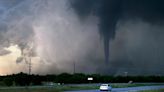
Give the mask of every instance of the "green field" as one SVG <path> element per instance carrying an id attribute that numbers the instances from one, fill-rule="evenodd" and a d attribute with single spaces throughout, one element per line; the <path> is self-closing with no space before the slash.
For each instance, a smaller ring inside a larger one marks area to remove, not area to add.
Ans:
<path id="1" fill-rule="evenodd" d="M 51 87 L 37 88 L 10 88 L 10 87 L 7 89 L 0 89 L 0 92 L 59 92 L 71 90 L 78 90 L 93 89 L 97 89 L 100 87 L 96 86 L 91 87 L 93 86 L 57 86 L 55 87 Z"/>
<path id="2" fill-rule="evenodd" d="M 164 89 L 159 89 L 161 90 L 152 90 L 140 91 L 141 92 L 164 92 Z"/>
<path id="3" fill-rule="evenodd" d="M 57 85 L 53 87 L 43 87 L 45 88 L 39 87 L 31 87 L 29 88 L 25 87 L 15 88 L 11 87 L 11 88 L 9 87 L 4 89 L 0 89 L 0 92 L 59 92 L 71 90 L 84 90 L 95 89 L 99 89 L 99 86 L 97 85 L 98 86 L 94 85 L 75 85 L 77 86 L 69 85 L 61 85 L 57 86 Z M 145 86 L 158 85 L 160 84 L 132 84 L 122 83 L 124 84 L 120 83 L 122 84 L 112 84 L 111 86 L 114 88 L 119 88 L 130 87 Z M 160 91 L 140 91 L 143 92 L 164 92 L 164 90 Z"/>
<path id="4" fill-rule="evenodd" d="M 39 89 L 6 89 L 0 90 L 0 92 L 62 92 L 60 90 L 54 89 L 41 88 Z"/>

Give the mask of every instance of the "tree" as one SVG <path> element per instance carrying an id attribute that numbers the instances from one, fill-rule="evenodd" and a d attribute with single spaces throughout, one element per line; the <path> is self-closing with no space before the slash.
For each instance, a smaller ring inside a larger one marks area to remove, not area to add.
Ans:
<path id="1" fill-rule="evenodd" d="M 3 79 L 3 83 L 4 82 L 6 86 L 12 86 L 13 84 L 13 82 L 12 78 L 8 77 L 7 77 Z"/>

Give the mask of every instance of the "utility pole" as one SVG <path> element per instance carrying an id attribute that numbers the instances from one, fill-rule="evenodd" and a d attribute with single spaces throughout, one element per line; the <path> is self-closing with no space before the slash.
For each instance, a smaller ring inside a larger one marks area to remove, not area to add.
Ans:
<path id="1" fill-rule="evenodd" d="M 31 74 L 31 70 L 32 66 L 31 62 L 31 58 L 30 56 L 29 63 L 29 76 Z"/>
<path id="2" fill-rule="evenodd" d="M 73 65 L 73 74 L 75 74 L 76 70 L 75 72 L 76 68 L 76 64 L 74 60 Z"/>

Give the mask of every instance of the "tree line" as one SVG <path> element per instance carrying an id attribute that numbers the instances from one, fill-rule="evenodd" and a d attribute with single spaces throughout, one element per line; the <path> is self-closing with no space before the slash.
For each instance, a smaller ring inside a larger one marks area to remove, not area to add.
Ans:
<path id="1" fill-rule="evenodd" d="M 42 85 L 43 82 L 63 83 L 66 84 L 73 84 L 90 83 L 126 83 L 130 81 L 137 82 L 164 82 L 164 76 L 116 76 L 106 75 L 94 74 L 90 74 L 76 73 L 74 74 L 64 73 L 56 75 L 36 75 L 32 74 L 30 75 L 21 72 L 21 73 L 9 75 L 4 76 L 0 76 L 0 86 L 20 86 L 37 85 Z M 88 80 L 88 78 L 93 78 L 93 80 Z"/>

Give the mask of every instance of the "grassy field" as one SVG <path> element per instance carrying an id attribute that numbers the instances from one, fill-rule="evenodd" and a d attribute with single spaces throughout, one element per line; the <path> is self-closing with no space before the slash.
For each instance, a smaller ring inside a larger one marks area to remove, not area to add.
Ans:
<path id="1" fill-rule="evenodd" d="M 0 92 L 59 92 L 71 90 L 78 90 L 93 89 L 97 89 L 100 87 L 96 86 L 91 87 L 93 86 L 55 86 L 57 87 L 52 87 L 38 88 L 16 88 L 12 89 L 14 88 L 9 89 L 11 88 L 5 89 L 0 89 Z"/>
<path id="2" fill-rule="evenodd" d="M 37 88 L 39 87 L 25 88 L 10 88 L 10 87 L 6 89 L 0 89 L 0 92 L 59 92 L 71 90 L 84 90 L 95 89 L 99 89 L 99 86 L 97 85 L 98 86 L 94 85 L 82 85 L 84 86 L 78 85 L 79 86 L 67 85 L 68 86 L 64 85 L 60 85 L 62 86 L 48 87 L 40 88 L 42 87 Z M 111 86 L 114 88 L 119 88 L 130 87 L 145 86 L 156 85 L 154 84 L 128 84 L 124 83 L 126 84 L 112 84 Z M 141 91 L 144 92 L 164 92 L 164 90 L 160 91 Z"/>
<path id="3" fill-rule="evenodd" d="M 159 85 L 164 85 L 164 83 L 159 84 L 157 83 L 153 83 L 149 84 L 145 83 L 136 83 L 138 84 L 135 83 L 131 84 L 125 83 L 121 84 L 112 84 L 110 85 L 114 88 L 119 88 L 132 87 L 145 86 Z"/>
<path id="4" fill-rule="evenodd" d="M 26 89 L 1 89 L 0 92 L 62 92 L 60 90 L 54 89 L 41 88 L 39 89 L 28 89 L 24 88 Z"/>
<path id="5" fill-rule="evenodd" d="M 164 89 L 159 89 L 161 90 L 152 90 L 140 91 L 141 92 L 164 92 Z"/>

